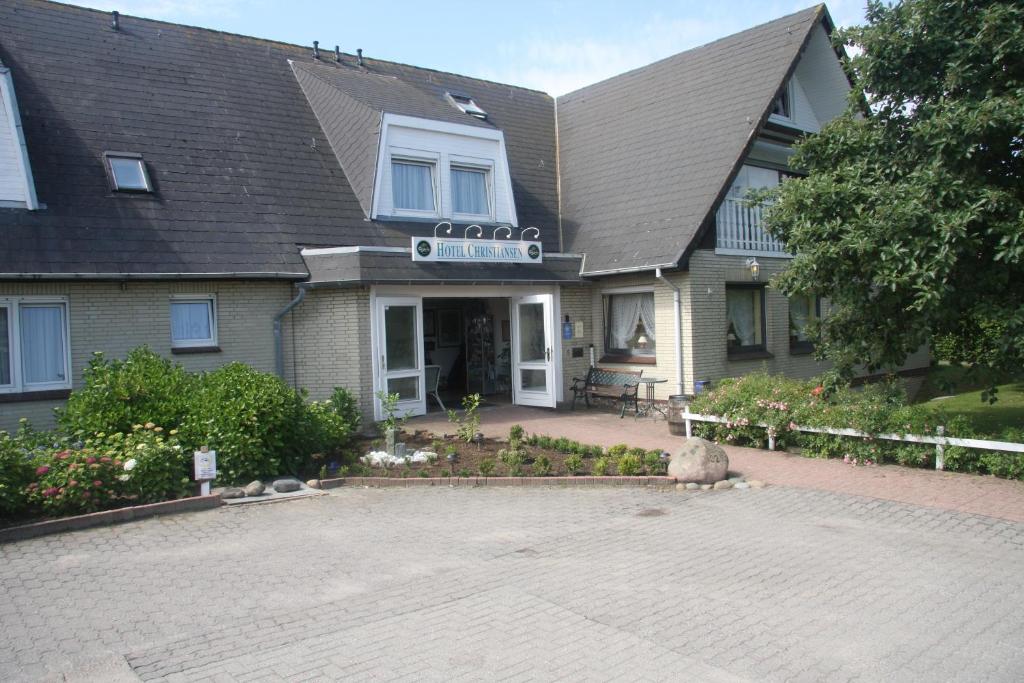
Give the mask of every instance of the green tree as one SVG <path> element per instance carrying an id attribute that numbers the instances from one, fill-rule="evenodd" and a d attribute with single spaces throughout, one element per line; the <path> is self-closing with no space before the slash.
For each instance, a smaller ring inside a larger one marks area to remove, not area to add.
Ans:
<path id="1" fill-rule="evenodd" d="M 854 87 L 847 112 L 798 144 L 791 164 L 808 175 L 782 184 L 767 215 L 768 228 L 798 255 L 775 283 L 784 293 L 813 292 L 830 299 L 831 310 L 820 326 L 819 355 L 834 360 L 839 378 L 848 378 L 858 364 L 873 370 L 893 368 L 936 335 L 982 334 L 970 328 L 998 320 L 1000 333 L 984 355 L 972 360 L 998 372 L 1020 367 L 1024 357 L 1024 3 L 1017 1 L 907 0 L 890 5 L 875 1 L 868 3 L 866 25 L 836 32 L 836 42 L 854 48 L 847 66 Z"/>

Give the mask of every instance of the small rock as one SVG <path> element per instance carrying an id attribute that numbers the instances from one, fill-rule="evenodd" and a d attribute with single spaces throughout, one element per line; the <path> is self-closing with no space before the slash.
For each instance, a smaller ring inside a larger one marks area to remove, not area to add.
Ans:
<path id="1" fill-rule="evenodd" d="M 750 480 L 748 483 L 751 488 L 759 489 L 764 488 L 766 484 L 759 480 Z"/>
<path id="2" fill-rule="evenodd" d="M 750 489 L 751 487 L 748 482 L 741 481 L 734 484 L 733 488 L 738 489 Z"/>
<path id="3" fill-rule="evenodd" d="M 292 479 L 280 479 L 273 482 L 273 487 L 276 492 L 281 493 L 291 492 L 299 490 L 301 485 L 299 481 Z"/>
<path id="4" fill-rule="evenodd" d="M 700 490 L 708 490 L 712 489 L 712 485 L 710 484 L 702 484 L 704 485 L 700 485 Z"/>
<path id="5" fill-rule="evenodd" d="M 245 497 L 245 490 L 238 487 L 227 487 L 220 492 L 221 499 L 232 499 Z"/>
<path id="6" fill-rule="evenodd" d="M 713 485 L 713 490 L 725 490 L 733 488 L 734 484 L 730 481 L 726 480 L 720 480 Z"/>
<path id="7" fill-rule="evenodd" d="M 306 485 L 310 488 L 317 489 L 321 488 L 320 481 L 317 479 L 311 479 L 306 482 Z"/>
<path id="8" fill-rule="evenodd" d="M 264 493 L 265 487 L 261 481 L 255 480 L 248 484 L 244 489 L 245 495 L 248 496 L 258 496 Z"/>
<path id="9" fill-rule="evenodd" d="M 741 476 L 737 476 L 733 477 L 729 477 L 728 480 L 729 481 L 735 484 L 746 481 L 745 480 L 745 478 Z"/>
<path id="10" fill-rule="evenodd" d="M 699 484 L 692 482 L 685 484 L 685 488 L 688 490 L 698 490 L 702 488 L 703 487 Z"/>
<path id="11" fill-rule="evenodd" d="M 682 491 L 686 490 L 686 486 L 685 485 L 681 483 L 677 483 L 675 489 L 678 491 Z"/>

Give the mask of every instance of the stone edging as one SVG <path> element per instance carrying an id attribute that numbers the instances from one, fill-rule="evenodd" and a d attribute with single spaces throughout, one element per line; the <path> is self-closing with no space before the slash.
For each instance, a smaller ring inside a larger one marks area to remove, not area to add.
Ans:
<path id="1" fill-rule="evenodd" d="M 131 521 L 159 515 L 196 511 L 215 508 L 225 504 L 219 496 L 197 496 L 187 498 L 104 511 L 75 516 L 37 522 L 8 528 L 0 529 L 0 543 L 18 541 L 56 533 Z"/>
<path id="2" fill-rule="evenodd" d="M 410 477 L 352 477 L 320 480 L 321 489 L 330 489 L 345 486 L 390 487 L 453 486 L 494 487 L 539 486 L 589 487 L 596 486 L 634 486 L 645 487 L 649 486 L 670 487 L 676 484 L 675 478 L 664 476 L 607 476 L 501 477 L 435 477 L 430 478 Z"/>

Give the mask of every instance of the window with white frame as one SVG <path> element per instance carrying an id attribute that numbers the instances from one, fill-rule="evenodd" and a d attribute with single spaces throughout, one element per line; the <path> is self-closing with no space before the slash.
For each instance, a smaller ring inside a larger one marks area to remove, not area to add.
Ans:
<path id="1" fill-rule="evenodd" d="M 172 348 L 197 348 L 217 346 L 217 321 L 215 296 L 175 296 L 170 302 L 171 342 Z"/>
<path id="2" fill-rule="evenodd" d="M 604 294 L 605 348 L 607 356 L 633 357 L 655 357 L 656 348 L 655 305 L 653 292 L 629 292 Z"/>
<path id="3" fill-rule="evenodd" d="M 18 299 L 0 300 L 0 392 L 35 391 L 70 388 L 70 378 L 67 305 L 66 300 L 27 297 Z"/>
<path id="4" fill-rule="evenodd" d="M 436 215 L 436 164 L 432 162 L 393 157 L 391 164 L 391 177 L 393 206 L 397 214 L 401 212 L 426 215 Z"/>
<path id="5" fill-rule="evenodd" d="M 765 287 L 761 285 L 729 284 L 726 288 L 727 327 L 726 332 L 727 350 L 730 355 L 740 353 L 766 351 Z"/>
<path id="6" fill-rule="evenodd" d="M 452 211 L 454 216 L 491 217 L 489 182 L 489 170 L 484 168 L 466 166 L 452 165 L 450 170 L 451 176 L 451 191 Z"/>
<path id="7" fill-rule="evenodd" d="M 126 192 L 147 193 L 152 192 L 152 185 L 150 181 L 144 160 L 140 154 L 124 152 L 105 152 L 104 156 L 108 169 L 109 176 L 113 190 L 117 192 Z"/>
<path id="8" fill-rule="evenodd" d="M 787 119 L 792 119 L 792 82 L 788 81 L 776 98 L 773 103 L 771 114 L 776 117 Z"/>

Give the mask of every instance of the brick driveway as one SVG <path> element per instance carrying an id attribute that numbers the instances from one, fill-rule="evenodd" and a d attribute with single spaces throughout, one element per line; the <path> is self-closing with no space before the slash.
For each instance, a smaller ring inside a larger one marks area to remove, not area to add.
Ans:
<path id="1" fill-rule="evenodd" d="M 0 680 L 93 676 L 176 680 L 447 679 L 852 680 L 1020 680 L 1024 665 L 1020 634 L 1024 617 L 1024 525 L 1009 521 L 821 491 L 776 486 L 761 490 L 690 493 L 629 489 L 340 489 L 314 499 L 201 512 L 0 545 Z"/>

